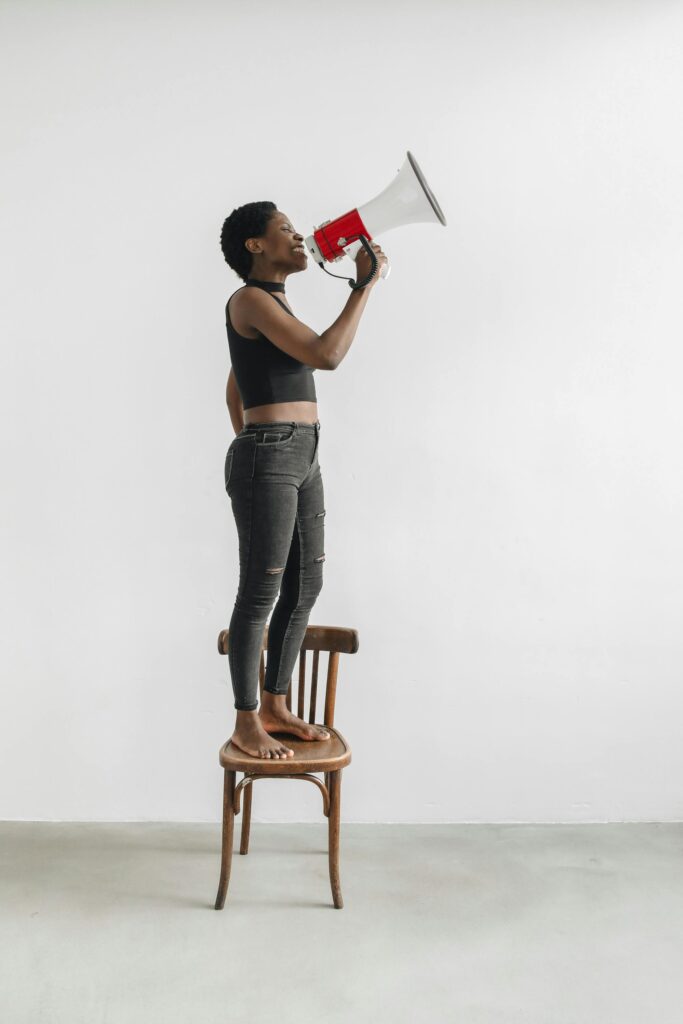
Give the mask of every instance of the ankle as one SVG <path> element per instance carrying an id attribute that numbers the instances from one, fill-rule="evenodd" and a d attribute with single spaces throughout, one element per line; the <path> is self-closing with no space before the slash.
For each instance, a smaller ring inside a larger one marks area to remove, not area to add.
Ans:
<path id="1" fill-rule="evenodd" d="M 286 707 L 286 694 L 276 694 L 264 689 L 261 696 L 261 706 L 276 709 L 282 709 Z"/>

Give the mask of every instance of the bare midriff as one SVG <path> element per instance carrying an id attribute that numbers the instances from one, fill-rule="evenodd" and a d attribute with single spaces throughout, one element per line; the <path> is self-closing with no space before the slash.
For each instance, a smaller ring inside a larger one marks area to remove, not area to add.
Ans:
<path id="1" fill-rule="evenodd" d="M 306 401 L 295 401 L 284 403 L 275 403 L 252 407 L 244 411 L 243 415 L 245 424 L 260 422 L 293 421 L 307 423 L 314 423 L 318 420 L 317 403 Z"/>

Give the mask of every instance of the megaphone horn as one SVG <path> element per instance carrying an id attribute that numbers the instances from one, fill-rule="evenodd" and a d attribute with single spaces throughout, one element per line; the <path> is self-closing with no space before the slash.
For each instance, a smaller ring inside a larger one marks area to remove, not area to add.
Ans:
<path id="1" fill-rule="evenodd" d="M 414 156 L 408 151 L 403 165 L 392 182 L 373 199 L 333 220 L 326 221 L 314 230 L 314 234 L 305 239 L 306 248 L 318 265 L 325 271 L 324 262 L 335 262 L 346 254 L 353 260 L 362 244 L 361 235 L 370 240 L 394 228 L 411 223 L 439 223 L 446 226 L 446 219 Z M 388 277 L 390 269 L 388 264 L 382 267 L 381 277 Z M 349 282 L 352 288 L 363 286 Z"/>

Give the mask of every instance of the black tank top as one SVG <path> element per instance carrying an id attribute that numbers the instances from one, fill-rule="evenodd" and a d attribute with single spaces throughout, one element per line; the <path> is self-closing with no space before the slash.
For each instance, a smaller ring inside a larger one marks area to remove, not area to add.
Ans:
<path id="1" fill-rule="evenodd" d="M 317 402 L 313 376 L 314 368 L 297 360 L 271 342 L 260 331 L 257 339 L 245 338 L 235 330 L 230 319 L 229 300 L 226 306 L 226 325 L 232 366 L 244 409 L 257 406 L 283 402 L 302 401 Z M 271 292 L 272 297 L 291 315 L 295 315 Z"/>

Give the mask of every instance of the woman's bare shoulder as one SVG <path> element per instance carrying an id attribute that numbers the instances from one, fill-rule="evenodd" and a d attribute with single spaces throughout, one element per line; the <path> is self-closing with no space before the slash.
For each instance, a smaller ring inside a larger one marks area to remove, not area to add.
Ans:
<path id="1" fill-rule="evenodd" d="M 227 311 L 229 306 L 229 316 L 235 330 L 240 334 L 250 339 L 254 340 L 260 336 L 258 331 L 251 327 L 249 310 L 254 308 L 251 300 L 253 296 L 249 294 L 259 290 L 243 286 L 235 291 L 230 297 L 226 306 Z"/>

